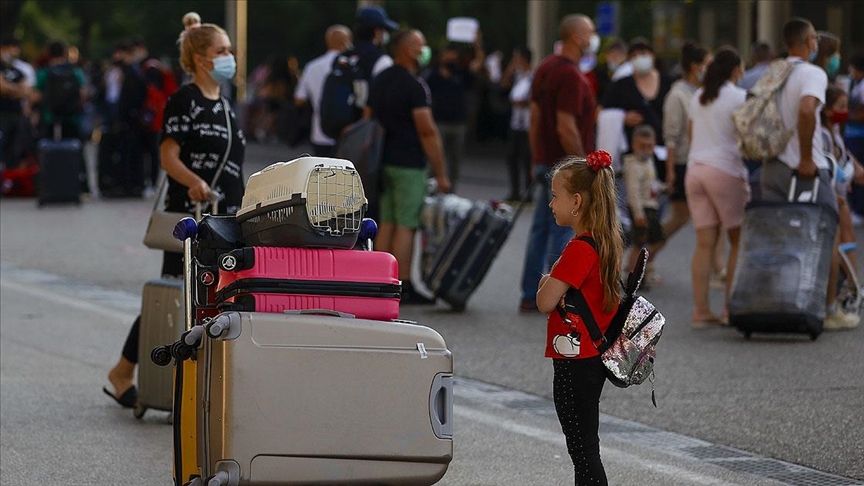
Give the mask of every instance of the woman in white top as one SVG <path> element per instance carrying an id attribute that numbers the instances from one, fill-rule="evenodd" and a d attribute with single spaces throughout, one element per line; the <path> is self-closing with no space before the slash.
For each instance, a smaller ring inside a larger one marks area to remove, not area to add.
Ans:
<path id="1" fill-rule="evenodd" d="M 715 259 L 714 251 L 722 230 L 726 231 L 730 247 L 727 265 L 726 301 L 736 262 L 739 236 L 746 203 L 749 199 L 748 171 L 739 153 L 732 117 L 734 110 L 746 100 L 746 92 L 734 85 L 743 75 L 744 70 L 740 57 L 733 49 L 720 49 L 707 69 L 703 85 L 695 94 L 690 104 L 688 133 L 690 144 L 685 182 L 687 201 L 697 238 L 697 244 L 692 261 L 692 281 L 694 300 L 693 326 L 697 328 L 724 323 L 725 313 L 722 318 L 711 312 L 708 295 L 710 273 Z"/>

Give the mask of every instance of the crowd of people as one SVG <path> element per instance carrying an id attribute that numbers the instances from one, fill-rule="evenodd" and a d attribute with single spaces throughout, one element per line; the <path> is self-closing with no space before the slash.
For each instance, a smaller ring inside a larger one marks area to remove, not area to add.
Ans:
<path id="1" fill-rule="evenodd" d="M 714 312 L 709 304 L 709 287 L 724 287 L 727 300 L 733 277 L 745 207 L 760 199 L 787 198 L 792 170 L 808 179 L 817 176 L 830 182 L 820 196 L 840 214 L 838 248 L 848 259 L 836 259 L 828 291 L 829 298 L 825 329 L 850 329 L 860 322 L 857 312 L 845 310 L 835 302 L 839 272 L 843 272 L 846 292 L 859 293 L 851 277 L 856 271 L 854 220 L 864 213 L 856 206 L 862 178 L 859 141 L 864 110 L 862 86 L 864 54 L 849 56 L 849 76 L 840 76 L 841 48 L 838 36 L 816 30 L 804 19 L 788 23 L 784 32 L 784 58 L 796 66 L 781 93 L 783 124 L 796 134 L 776 160 L 753 161 L 742 158 L 731 114 L 747 100 L 747 94 L 778 58 L 773 48 L 765 42 L 754 43 L 749 70 L 734 48 L 725 45 L 713 50 L 687 41 L 682 47 L 676 79 L 658 70 L 652 46 L 643 38 L 610 41 L 600 58 L 606 62 L 586 71 L 584 59 L 596 57 L 599 46 L 586 22 L 571 23 L 572 33 L 563 25 L 559 51 L 542 62 L 534 74 L 528 119 L 532 128 L 534 177 L 541 189 L 534 195 L 538 203 L 525 255 L 520 312 L 535 312 L 537 281 L 546 273 L 573 235 L 568 228 L 557 225 L 548 213 L 549 171 L 565 154 L 585 154 L 598 147 L 615 154 L 621 200 L 621 217 L 631 227 L 625 236 L 632 249 L 621 268 L 631 269 L 641 247 L 647 247 L 653 255 L 690 220 L 698 238 L 692 261 L 693 328 L 703 328 L 728 322 L 725 301 L 721 312 Z M 651 264 L 643 289 L 662 280 Z M 799 129 L 799 109 L 807 124 Z M 813 154 L 799 152 L 799 138 L 802 146 Z"/>

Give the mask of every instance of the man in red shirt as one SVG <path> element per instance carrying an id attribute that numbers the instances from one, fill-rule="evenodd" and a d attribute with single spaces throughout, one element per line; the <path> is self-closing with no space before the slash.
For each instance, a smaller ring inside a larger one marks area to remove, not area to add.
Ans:
<path id="1" fill-rule="evenodd" d="M 522 296 L 519 312 L 537 312 L 535 296 L 540 278 L 558 258 L 573 234 L 570 228 L 557 226 L 548 207 L 550 190 L 548 176 L 552 167 L 565 155 L 583 156 L 594 150 L 596 101 L 588 81 L 578 68 L 578 62 L 584 55 L 597 52 L 599 41 L 592 20 L 585 15 L 576 14 L 565 17 L 560 23 L 561 53 L 548 56 L 538 67 L 531 88 L 529 139 L 535 178 L 539 194 L 535 194 L 536 208 L 527 246 L 522 281 Z"/>

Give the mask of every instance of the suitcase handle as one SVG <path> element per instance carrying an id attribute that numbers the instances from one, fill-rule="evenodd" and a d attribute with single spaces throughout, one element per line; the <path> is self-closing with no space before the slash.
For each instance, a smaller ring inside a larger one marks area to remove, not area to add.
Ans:
<path id="1" fill-rule="evenodd" d="M 453 375 L 438 374 L 434 377 L 430 393 L 429 412 L 432 425 L 433 431 L 438 438 L 445 439 L 452 439 L 453 435 Z"/>
<path id="2" fill-rule="evenodd" d="M 328 309 L 293 309 L 289 310 L 284 310 L 282 314 L 293 315 L 324 315 L 345 318 L 356 318 L 355 314 L 345 313 Z"/>

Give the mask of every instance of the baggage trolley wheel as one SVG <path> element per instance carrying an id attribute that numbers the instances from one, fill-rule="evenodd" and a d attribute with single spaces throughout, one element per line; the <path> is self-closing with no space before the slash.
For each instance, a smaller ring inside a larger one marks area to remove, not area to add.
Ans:
<path id="1" fill-rule="evenodd" d="M 171 355 L 180 361 L 184 361 L 188 359 L 192 356 L 194 349 L 181 341 L 176 341 L 171 347 Z"/>
<path id="2" fill-rule="evenodd" d="M 171 353 L 168 346 L 159 346 L 153 349 L 150 356 L 152 362 L 158 366 L 166 366 L 170 363 L 172 358 Z"/>
<path id="3" fill-rule="evenodd" d="M 142 419 L 145 414 L 147 410 L 147 407 L 140 405 L 136 405 L 134 409 L 133 414 L 136 419 Z"/>

